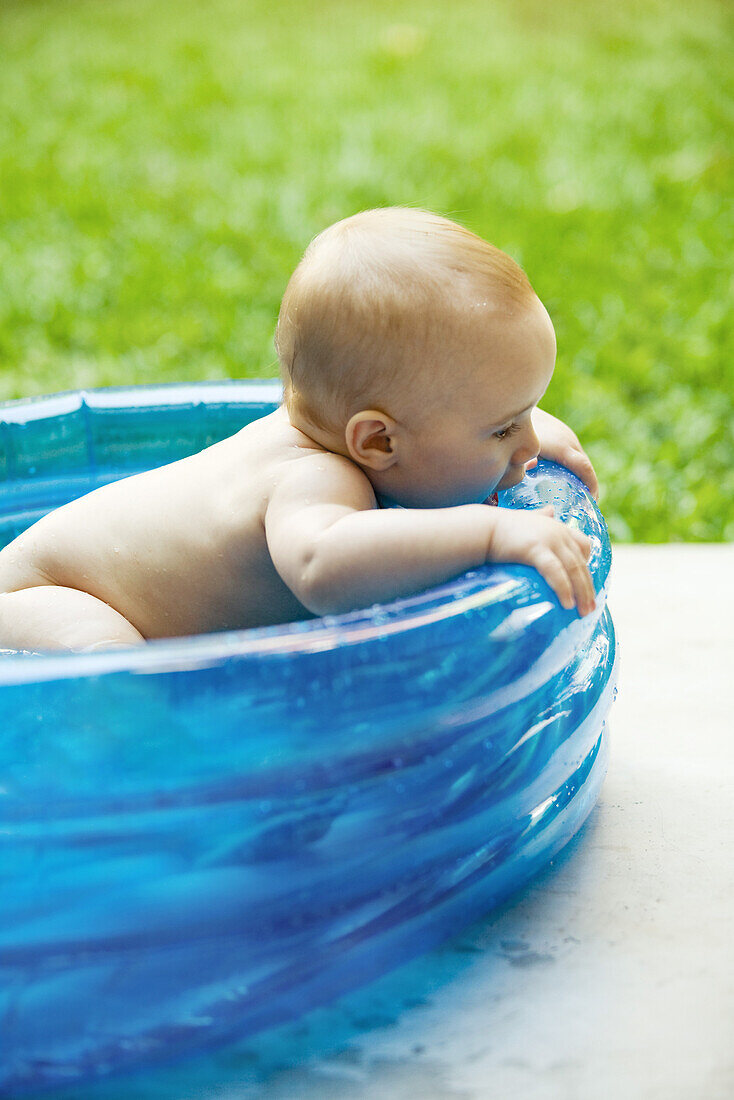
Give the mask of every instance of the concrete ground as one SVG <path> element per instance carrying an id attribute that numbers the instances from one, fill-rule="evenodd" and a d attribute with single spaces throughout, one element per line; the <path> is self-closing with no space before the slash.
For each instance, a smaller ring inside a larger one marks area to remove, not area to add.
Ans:
<path id="1" fill-rule="evenodd" d="M 368 1030 L 345 1036 L 336 1050 L 316 1057 L 304 1043 L 297 1065 L 282 1065 L 254 1081 L 233 1060 L 226 1092 L 199 1091 L 197 1095 L 295 1100 L 684 1100 L 729 1100 L 734 1094 L 734 1002 L 732 976 L 733 842 L 734 546 L 665 545 L 615 548 L 610 598 L 621 654 L 619 695 L 611 714 L 612 758 L 599 804 L 572 853 L 510 906 L 412 967 L 417 1003 L 385 1015 L 387 990 Z"/>
<path id="2" fill-rule="evenodd" d="M 599 804 L 572 849 L 517 899 L 449 943 L 379 982 L 365 994 L 312 1014 L 307 1021 L 177 1069 L 165 1084 L 149 1081 L 139 1089 L 130 1081 L 104 1088 L 99 1100 L 215 1100 L 565 1100 L 730 1100 L 734 1095 L 734 1002 L 732 976 L 733 823 L 732 810 L 734 663 L 734 546 L 617 546 L 614 555 L 610 602 L 621 651 L 619 695 L 610 716 L 612 759 Z"/>

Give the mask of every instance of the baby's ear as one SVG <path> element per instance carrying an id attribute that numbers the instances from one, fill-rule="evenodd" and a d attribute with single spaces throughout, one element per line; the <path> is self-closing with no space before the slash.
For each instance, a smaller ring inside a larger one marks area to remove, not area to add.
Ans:
<path id="1" fill-rule="evenodd" d="M 360 465 L 376 471 L 386 470 L 396 462 L 395 440 L 394 435 L 396 424 L 394 420 L 385 414 L 376 410 L 368 410 L 354 414 L 346 425 L 345 434 L 345 441 L 351 458 Z"/>

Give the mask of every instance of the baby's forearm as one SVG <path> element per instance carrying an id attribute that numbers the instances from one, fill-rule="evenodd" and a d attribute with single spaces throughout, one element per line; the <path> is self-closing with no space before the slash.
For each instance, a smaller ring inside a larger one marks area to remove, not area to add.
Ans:
<path id="1" fill-rule="evenodd" d="M 315 614 L 334 614 L 412 594 L 484 563 L 486 559 L 495 510 L 480 503 L 438 509 L 399 509 L 358 511 L 339 519 L 320 534 L 304 571 L 302 599 Z"/>

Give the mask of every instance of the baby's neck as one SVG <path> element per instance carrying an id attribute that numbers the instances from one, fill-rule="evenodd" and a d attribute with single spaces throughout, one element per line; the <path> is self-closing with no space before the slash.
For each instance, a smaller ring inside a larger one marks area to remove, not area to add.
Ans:
<path id="1" fill-rule="evenodd" d="M 280 405 L 279 410 L 290 424 L 294 428 L 309 439 L 315 445 L 327 451 L 349 458 L 349 453 L 345 444 L 344 438 L 333 432 L 320 428 L 304 417 L 296 413 L 290 414 L 284 405 Z"/>

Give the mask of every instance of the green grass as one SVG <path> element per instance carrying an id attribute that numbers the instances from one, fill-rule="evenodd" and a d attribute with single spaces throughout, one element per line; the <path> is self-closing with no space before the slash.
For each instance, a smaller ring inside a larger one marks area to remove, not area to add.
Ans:
<path id="1" fill-rule="evenodd" d="M 73 387 L 275 374 L 272 331 L 286 279 L 311 236 L 336 219 L 373 204 L 417 204 L 455 217 L 520 260 L 556 322 L 559 364 L 545 406 L 572 423 L 596 463 L 603 485 L 602 505 L 615 538 L 645 541 L 734 538 L 732 257 L 733 103 L 731 8 L 724 1 L 594 0 L 422 0 L 213 0 L 175 4 L 167 0 L 4 0 L 0 19 L 0 399 Z"/>

